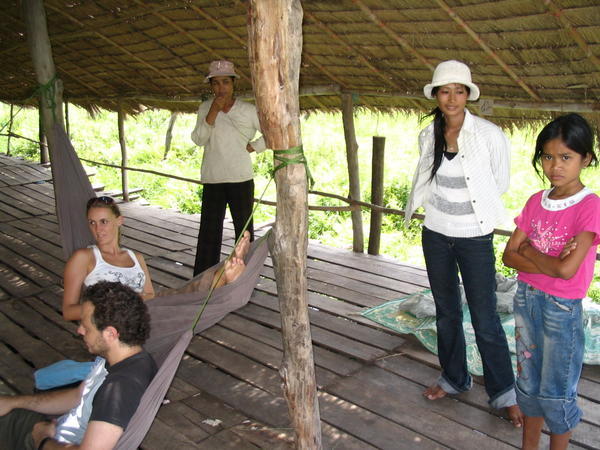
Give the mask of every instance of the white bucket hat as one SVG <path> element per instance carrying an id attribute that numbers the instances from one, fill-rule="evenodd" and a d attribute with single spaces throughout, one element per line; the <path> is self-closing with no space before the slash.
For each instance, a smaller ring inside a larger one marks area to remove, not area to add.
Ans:
<path id="1" fill-rule="evenodd" d="M 455 60 L 448 60 L 438 64 L 433 74 L 432 82 L 424 87 L 423 91 L 426 98 L 430 99 L 434 99 L 432 92 L 433 88 L 453 83 L 458 83 L 466 86 L 470 89 L 468 100 L 477 100 L 480 95 L 480 90 L 472 81 L 470 69 L 466 64 Z"/>
<path id="2" fill-rule="evenodd" d="M 236 78 L 240 78 L 235 72 L 233 63 L 229 61 L 225 60 L 217 60 L 211 62 L 209 68 L 209 74 L 205 78 L 204 82 L 209 82 L 210 78 L 220 76 L 231 76 Z"/>

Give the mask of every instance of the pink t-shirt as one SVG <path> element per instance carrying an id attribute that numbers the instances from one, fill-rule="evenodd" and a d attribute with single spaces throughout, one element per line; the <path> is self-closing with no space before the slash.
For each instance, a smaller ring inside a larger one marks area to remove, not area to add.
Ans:
<path id="1" fill-rule="evenodd" d="M 554 200 L 548 198 L 551 189 L 538 192 L 530 197 L 521 213 L 515 220 L 516 225 L 527 235 L 533 247 L 545 254 L 552 256 L 558 256 L 568 240 L 584 231 L 592 232 L 596 234 L 592 245 L 574 276 L 567 280 L 542 274 L 534 274 L 520 271 L 517 278 L 549 294 L 568 299 L 580 299 L 585 297 L 593 277 L 597 248 L 600 238 L 600 197 L 585 188 L 576 194 L 566 199 Z"/>

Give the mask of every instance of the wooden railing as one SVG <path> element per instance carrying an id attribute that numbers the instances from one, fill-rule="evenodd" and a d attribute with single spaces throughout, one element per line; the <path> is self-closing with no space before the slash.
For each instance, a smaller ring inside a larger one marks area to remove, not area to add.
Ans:
<path id="1" fill-rule="evenodd" d="M 363 201 L 356 200 L 340 195 L 314 190 L 308 190 L 309 194 L 335 199 L 347 204 L 347 206 L 336 206 L 308 205 L 309 211 L 325 211 L 329 212 L 360 211 L 362 207 L 369 209 L 372 214 L 392 214 L 401 216 L 405 216 L 405 211 L 399 209 L 387 207 Z M 155 170 L 138 168 L 115 164 L 104 163 L 83 158 L 79 160 L 95 165 L 109 167 L 121 170 L 122 179 L 128 171 L 146 173 L 154 175 L 196 184 L 203 184 L 199 180 L 161 172 Z M 377 227 L 371 227 L 369 237 L 369 242 L 375 239 L 378 243 L 381 233 L 381 224 Z M 274 201 L 255 198 L 255 202 L 269 206 L 275 206 L 278 204 Z M 503 236 L 510 236 L 512 231 L 496 228 L 493 233 Z M 9 135 L 13 137 L 25 139 L 34 142 L 38 141 L 13 133 L 0 133 L 0 135 Z M 121 184 L 124 187 L 123 198 L 127 199 L 129 194 L 134 191 L 128 191 L 126 181 Z M 369 247 L 369 254 L 379 254 L 379 245 L 377 244 L 376 248 Z M 413 214 L 413 218 L 419 220 L 424 220 L 424 214 Z M 596 260 L 600 260 L 600 253 L 597 253 Z M 357 236 L 353 232 L 353 239 L 356 240 Z"/>

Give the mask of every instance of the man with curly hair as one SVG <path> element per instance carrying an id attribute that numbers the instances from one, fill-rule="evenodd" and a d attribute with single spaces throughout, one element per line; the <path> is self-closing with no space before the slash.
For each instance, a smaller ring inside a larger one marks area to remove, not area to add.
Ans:
<path id="1" fill-rule="evenodd" d="M 150 332 L 149 316 L 146 306 L 139 295 L 128 287 L 116 282 L 100 282 L 85 289 L 82 298 L 82 319 L 78 329 L 89 351 L 98 357 L 89 375 L 78 387 L 39 394 L 0 397 L 0 443 L 8 449 L 36 449 L 51 450 L 56 448 L 83 449 L 113 449 L 136 410 L 142 396 L 157 370 L 153 359 L 142 347 Z M 51 419 L 60 415 L 57 420 Z"/>

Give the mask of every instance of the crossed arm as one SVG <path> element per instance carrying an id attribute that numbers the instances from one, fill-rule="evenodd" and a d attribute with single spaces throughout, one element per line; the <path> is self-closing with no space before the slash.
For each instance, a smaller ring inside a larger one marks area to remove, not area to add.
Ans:
<path id="1" fill-rule="evenodd" d="M 517 227 L 508 242 L 503 255 L 503 263 L 507 266 L 522 272 L 533 273 L 541 273 L 552 277 L 564 279 L 569 279 L 574 276 L 585 257 L 589 249 L 593 244 L 595 233 L 586 231 L 580 233 L 567 242 L 560 255 L 555 257 L 543 253 L 533 247 L 524 232 Z"/>

